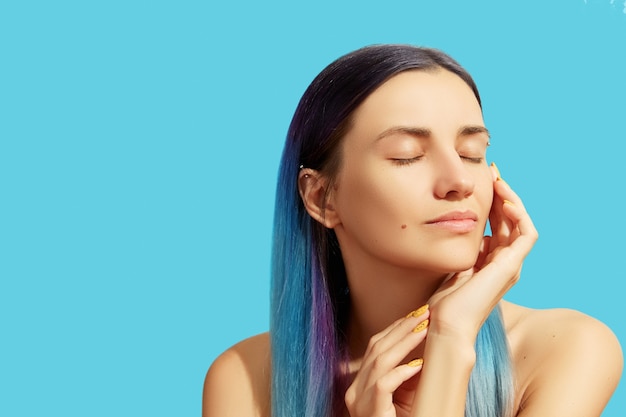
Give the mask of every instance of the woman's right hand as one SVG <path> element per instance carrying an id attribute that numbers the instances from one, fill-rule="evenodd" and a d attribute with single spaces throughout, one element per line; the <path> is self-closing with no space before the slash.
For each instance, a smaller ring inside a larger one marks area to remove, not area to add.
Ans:
<path id="1" fill-rule="evenodd" d="M 407 363 L 402 363 L 409 354 L 425 340 L 428 328 L 428 321 L 429 313 L 428 306 L 425 306 L 396 321 L 381 332 L 373 336 L 369 342 L 361 363 L 360 368 L 345 395 L 345 402 L 351 417 L 401 417 L 408 416 L 412 405 L 416 384 L 415 376 L 422 370 L 421 359 L 411 360 Z"/>

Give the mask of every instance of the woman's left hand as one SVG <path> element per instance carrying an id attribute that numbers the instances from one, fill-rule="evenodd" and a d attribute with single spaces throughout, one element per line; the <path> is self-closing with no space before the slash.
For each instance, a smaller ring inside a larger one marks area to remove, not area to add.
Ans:
<path id="1" fill-rule="evenodd" d="M 500 179 L 497 169 L 492 165 L 494 177 L 494 198 L 489 218 L 493 236 L 485 236 L 475 265 L 468 270 L 455 274 L 443 283 L 429 301 L 431 312 L 431 321 L 430 334 L 443 334 L 455 337 L 467 337 L 472 344 L 480 328 L 492 310 L 496 306 L 503 296 L 519 279 L 523 262 L 538 238 L 538 234 L 521 200 L 506 182 Z"/>

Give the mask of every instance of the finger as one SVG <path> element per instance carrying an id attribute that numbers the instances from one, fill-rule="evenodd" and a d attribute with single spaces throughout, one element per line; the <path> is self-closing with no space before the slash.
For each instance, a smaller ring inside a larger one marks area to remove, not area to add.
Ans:
<path id="1" fill-rule="evenodd" d="M 360 368 L 354 381 L 359 389 L 363 391 L 376 384 L 379 379 L 388 373 L 400 363 L 408 354 L 425 340 L 428 326 L 428 318 L 415 325 L 418 318 L 412 317 L 405 320 L 405 324 L 410 324 L 410 327 L 400 325 L 385 337 L 381 339 L 369 350 L 369 354 L 363 358 Z M 404 332 L 400 335 L 400 328 Z"/>
<path id="2" fill-rule="evenodd" d="M 492 238 L 490 242 L 489 250 L 492 251 L 499 246 L 508 244 L 511 232 L 514 226 L 504 213 L 503 208 L 504 202 L 499 198 L 494 198 L 491 211 L 489 216 L 489 220 Z"/>
<path id="3" fill-rule="evenodd" d="M 373 362 L 379 362 L 375 365 L 384 369 L 385 365 L 389 368 L 397 365 L 401 359 L 422 341 L 425 335 L 421 335 L 422 331 L 428 326 L 428 319 L 430 312 L 427 310 L 416 317 L 412 315 L 404 319 L 382 337 L 374 337 L 370 340 L 361 364 L 361 369 L 364 370 L 371 366 Z M 390 351 L 397 353 L 389 358 Z M 388 358 L 387 360 L 383 360 L 383 358 Z"/>
<path id="4" fill-rule="evenodd" d="M 493 188 L 493 199 L 492 208 L 490 212 L 490 222 L 497 223 L 502 221 L 503 215 L 500 209 L 503 202 L 503 200 L 500 196 L 496 187 L 496 184 L 503 181 L 500 175 L 500 173 L 496 165 L 492 162 L 490 168 L 492 172 L 492 176 L 493 180 L 492 184 Z"/>
<path id="5" fill-rule="evenodd" d="M 494 190 L 498 196 L 502 199 L 503 203 L 505 200 L 512 202 L 516 206 L 521 207 L 525 212 L 525 208 L 521 199 L 514 191 L 510 185 L 505 181 L 501 179 L 494 184 Z"/>
<path id="6" fill-rule="evenodd" d="M 489 266 L 494 263 L 500 264 L 500 268 L 508 269 L 519 272 L 522 263 L 534 245 L 538 237 L 537 231 L 531 219 L 519 199 L 519 206 L 510 201 L 505 202 L 503 206 L 503 212 L 510 220 L 514 224 L 514 228 L 510 236 L 510 241 L 506 246 L 502 246 L 498 251 L 494 252 L 489 262 Z M 506 278 L 506 270 L 502 270 L 503 278 Z"/>
<path id="7" fill-rule="evenodd" d="M 506 199 L 501 194 L 502 188 L 500 185 L 504 181 L 500 179 L 494 183 L 494 196 L 489 218 L 492 235 L 495 239 L 491 243 L 491 248 L 492 250 L 499 246 L 508 244 L 510 240 L 510 235 L 514 228 L 513 224 L 503 211 L 504 204 Z"/>
<path id="8" fill-rule="evenodd" d="M 497 251 L 485 266 L 475 275 L 473 279 L 468 281 L 466 285 L 479 287 L 473 292 L 484 301 L 485 305 L 490 305 L 492 309 L 502 297 L 519 279 L 522 266 L 524 260 L 532 248 L 536 240 L 536 230 L 533 235 L 534 226 L 526 224 L 526 219 L 517 224 L 523 229 L 524 233 L 519 235 L 509 246 L 504 247 Z M 528 217 L 528 222 L 532 223 Z M 528 228 L 533 230 L 526 230 Z"/>
<path id="9" fill-rule="evenodd" d="M 419 373 L 423 367 L 423 359 L 414 359 L 406 364 L 400 365 L 391 370 L 390 372 L 380 378 L 376 383 L 374 389 L 382 394 L 392 394 L 404 383 Z"/>
<path id="10" fill-rule="evenodd" d="M 418 309 L 411 312 L 406 316 L 396 321 L 380 332 L 371 337 L 369 341 L 353 384 L 360 390 L 364 389 L 376 375 L 372 375 L 373 369 L 373 362 L 378 360 L 377 371 L 382 372 L 381 366 L 382 362 L 379 356 L 393 346 L 398 345 L 401 340 L 409 335 L 418 324 L 428 318 L 430 313 L 428 305 L 424 305 Z M 408 350 L 403 356 L 397 359 L 395 363 L 392 362 L 387 368 L 390 369 L 398 364 L 401 359 L 408 354 Z M 415 340 L 418 345 L 421 341 Z M 400 344 L 401 348 L 404 345 Z"/>
<path id="11" fill-rule="evenodd" d="M 516 228 L 520 235 L 528 236 L 530 242 L 534 242 L 538 237 L 536 229 L 521 199 L 511 188 L 507 183 L 501 180 L 493 188 L 502 196 L 504 203 L 502 207 L 503 213 L 514 223 Z"/>
<path id="12" fill-rule="evenodd" d="M 425 305 L 413 311 L 406 316 L 397 320 L 380 332 L 371 337 L 364 355 L 367 356 L 375 347 L 380 350 L 386 350 L 389 344 L 393 343 L 393 336 L 402 337 L 411 327 L 424 320 L 430 315 L 428 305 Z"/>
<path id="13" fill-rule="evenodd" d="M 400 318 L 394 322 L 386 328 L 380 332 L 376 334 L 371 337 L 367 348 L 365 354 L 366 356 L 373 345 L 377 342 L 388 335 L 390 332 L 403 322 L 407 318 Z"/>
<path id="14" fill-rule="evenodd" d="M 500 246 L 497 251 L 490 252 L 482 269 L 470 280 L 465 284 L 471 287 L 478 286 L 475 291 L 485 304 L 494 307 L 497 302 L 519 279 L 523 262 L 537 240 L 538 235 L 530 217 L 518 198 L 519 206 L 510 202 L 504 203 L 502 211 L 515 226 L 511 236 L 511 241 L 505 246 Z"/>
<path id="15" fill-rule="evenodd" d="M 516 223 L 516 228 L 518 235 L 512 243 L 511 246 L 517 246 L 521 249 L 526 247 L 529 252 L 536 241 L 538 237 L 538 233 L 531 218 L 523 207 L 524 206 L 519 207 L 511 202 L 505 203 L 504 213 Z M 521 239 L 521 242 L 517 242 Z"/>
<path id="16" fill-rule="evenodd" d="M 494 201 L 501 198 L 502 204 L 493 204 L 500 207 L 500 210 L 494 209 L 493 211 L 502 215 L 501 219 L 509 224 L 509 242 L 513 241 L 521 234 L 534 234 L 536 231 L 528 213 L 521 199 L 504 180 L 498 180 L 494 186 L 494 191 L 497 198 L 494 195 Z"/>
<path id="17" fill-rule="evenodd" d="M 354 384 L 349 387 L 345 395 L 345 402 L 350 415 L 387 415 L 389 411 L 394 409 L 393 398 L 396 391 L 404 382 L 408 381 L 419 373 L 422 369 L 423 360 L 414 360 L 406 364 L 397 366 L 385 375 L 380 378 L 375 384 L 363 391 L 356 388 Z"/>
<path id="18" fill-rule="evenodd" d="M 482 269 L 482 268 L 486 261 L 487 257 L 490 252 L 490 240 L 493 239 L 489 236 L 484 236 L 480 247 L 478 256 L 475 264 L 476 266 L 477 271 L 478 270 Z"/>

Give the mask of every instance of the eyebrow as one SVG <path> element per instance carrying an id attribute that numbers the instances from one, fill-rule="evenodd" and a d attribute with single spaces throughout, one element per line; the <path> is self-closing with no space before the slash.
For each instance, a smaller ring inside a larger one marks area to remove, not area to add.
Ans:
<path id="1" fill-rule="evenodd" d="M 469 126 L 464 126 L 460 129 L 459 130 L 458 135 L 461 136 L 467 136 L 475 134 L 483 133 L 487 135 L 488 138 L 492 137 L 491 136 L 487 128 L 483 126 L 479 125 L 467 125 Z"/>
<path id="2" fill-rule="evenodd" d="M 400 126 L 394 126 L 382 132 L 376 137 L 376 141 L 397 133 L 404 134 L 419 138 L 428 138 L 432 136 L 432 132 L 430 129 L 422 127 Z M 458 131 L 457 136 L 468 136 L 481 133 L 486 134 L 489 139 L 490 137 L 490 133 L 486 127 L 479 125 L 467 125 L 461 127 Z"/>

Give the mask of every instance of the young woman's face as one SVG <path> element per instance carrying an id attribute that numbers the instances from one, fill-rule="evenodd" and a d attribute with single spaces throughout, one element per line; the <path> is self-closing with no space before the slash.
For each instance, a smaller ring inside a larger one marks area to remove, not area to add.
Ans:
<path id="1" fill-rule="evenodd" d="M 371 256 L 398 266 L 442 273 L 464 270 L 472 266 L 476 259 L 493 198 L 493 178 L 485 158 L 489 137 L 484 125 L 481 109 L 470 87 L 458 76 L 444 70 L 430 71 L 410 71 L 394 76 L 371 94 L 357 109 L 353 118 L 353 126 L 344 138 L 342 145 L 342 163 L 330 201 L 340 221 L 335 228 L 343 252 L 349 256 Z"/>

